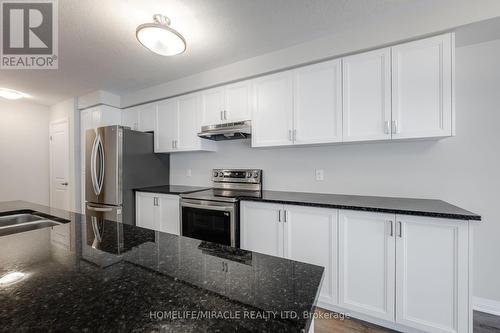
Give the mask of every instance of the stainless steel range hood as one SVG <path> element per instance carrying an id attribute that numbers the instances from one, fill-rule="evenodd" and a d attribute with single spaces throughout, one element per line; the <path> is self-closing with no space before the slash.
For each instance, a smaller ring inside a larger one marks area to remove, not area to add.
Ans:
<path id="1" fill-rule="evenodd" d="M 231 123 L 211 125 L 207 126 L 203 126 L 200 133 L 197 135 L 202 138 L 218 141 L 226 140 L 245 139 L 251 137 L 251 123 L 250 119 L 245 121 L 235 122 Z"/>

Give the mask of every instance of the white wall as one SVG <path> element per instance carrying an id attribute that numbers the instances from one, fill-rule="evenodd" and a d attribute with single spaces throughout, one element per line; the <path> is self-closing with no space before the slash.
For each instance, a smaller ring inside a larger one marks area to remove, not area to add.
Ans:
<path id="1" fill-rule="evenodd" d="M 69 152 L 69 180 L 68 178 L 70 195 L 70 210 L 75 211 L 79 211 L 80 207 L 80 182 L 78 176 L 80 173 L 80 124 L 79 112 L 77 109 L 77 102 L 76 98 L 72 98 L 58 103 L 50 107 L 50 121 L 56 121 L 62 119 L 67 119 L 69 131 L 68 135 L 69 141 L 68 140 Z"/>
<path id="2" fill-rule="evenodd" d="M 24 200 L 42 204 L 49 204 L 49 128 L 49 111 L 48 107 L 21 101 L 10 101 L 0 98 L 0 201 L 17 200 Z"/>
<path id="3" fill-rule="evenodd" d="M 500 94 L 498 90 L 500 86 L 500 40 L 458 48 L 456 54 L 457 136 L 438 141 L 351 144 L 303 148 L 251 149 L 248 141 L 219 142 L 217 153 L 189 153 L 171 154 L 171 180 L 173 184 L 210 185 L 210 172 L 212 168 L 262 168 L 264 173 L 264 189 L 371 195 L 434 198 L 444 200 L 482 215 L 484 221 L 475 227 L 475 296 L 500 301 L 500 265 L 496 265 L 500 251 L 500 212 L 498 208 L 500 197 L 500 179 L 497 174 L 500 163 Z M 314 168 L 325 169 L 325 179 L 322 183 L 315 181 Z M 192 169 L 192 177 L 186 177 L 186 169 Z"/>

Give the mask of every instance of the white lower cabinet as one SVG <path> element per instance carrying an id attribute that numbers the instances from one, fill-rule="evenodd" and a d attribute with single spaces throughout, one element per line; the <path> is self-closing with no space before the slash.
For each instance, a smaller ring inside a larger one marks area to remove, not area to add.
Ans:
<path id="1" fill-rule="evenodd" d="M 179 196 L 166 194 L 141 192 L 136 192 L 136 222 L 137 226 L 150 229 L 177 235 L 180 235 L 180 229 Z"/>
<path id="2" fill-rule="evenodd" d="M 250 202 L 241 202 L 241 248 L 266 254 L 288 258 L 294 260 L 311 263 L 325 267 L 325 274 L 320 295 L 320 301 L 335 304 L 337 300 L 337 250 L 336 246 L 337 230 L 337 210 L 333 209 L 315 208 L 310 207 Z"/>
<path id="3" fill-rule="evenodd" d="M 319 306 L 346 313 L 355 317 L 404 332 L 457 333 L 472 333 L 472 309 L 470 299 L 470 257 L 469 240 L 471 236 L 468 221 L 348 210 L 343 210 L 243 201 L 241 205 L 241 247 L 248 250 L 310 263 L 326 267 L 319 298 Z"/>
<path id="4" fill-rule="evenodd" d="M 339 251 L 339 305 L 343 308 L 386 320 L 394 321 L 395 254 L 395 239 L 393 230 L 391 231 L 391 224 L 393 229 L 395 214 L 381 214 L 356 211 L 340 210 L 339 215 L 339 239 L 338 243 Z"/>
<path id="5" fill-rule="evenodd" d="M 396 322 L 401 324 L 428 332 L 436 333 L 455 332 L 468 332 L 472 314 L 469 302 L 469 252 L 468 248 L 469 236 L 468 222 L 444 219 L 428 218 L 399 215 L 397 219 L 398 226 L 396 241 L 396 302 L 397 306 L 396 315 Z"/>

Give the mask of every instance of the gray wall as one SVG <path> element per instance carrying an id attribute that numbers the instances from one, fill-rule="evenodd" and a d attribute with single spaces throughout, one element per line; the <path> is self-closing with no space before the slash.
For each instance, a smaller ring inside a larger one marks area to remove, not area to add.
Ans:
<path id="1" fill-rule="evenodd" d="M 500 215 L 498 204 L 500 197 L 500 178 L 498 172 L 500 161 L 500 69 L 498 60 L 500 56 L 500 40 L 458 48 L 456 54 L 456 82 L 457 136 L 437 141 L 400 142 L 394 143 L 363 143 L 301 148 L 250 149 L 248 141 L 222 142 L 217 153 L 187 153 L 171 154 L 171 184 L 210 185 L 210 169 L 225 167 L 263 168 L 264 172 L 264 189 L 372 195 L 413 197 L 442 199 L 482 215 L 485 221 L 475 227 L 475 253 L 474 296 L 500 301 L 500 267 L 497 263 L 500 252 Z M 322 183 L 315 181 L 314 168 L 325 169 L 325 179 Z M 187 168 L 192 170 L 192 177 L 186 177 Z"/>

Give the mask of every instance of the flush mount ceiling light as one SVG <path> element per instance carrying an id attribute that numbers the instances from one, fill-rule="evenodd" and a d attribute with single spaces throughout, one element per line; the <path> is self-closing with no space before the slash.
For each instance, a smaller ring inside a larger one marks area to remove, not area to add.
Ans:
<path id="1" fill-rule="evenodd" d="M 145 47 L 155 53 L 165 56 L 171 56 L 179 54 L 185 51 L 186 47 L 186 42 L 180 33 L 170 27 L 170 19 L 167 17 L 156 13 L 153 17 L 154 23 L 146 23 L 137 27 L 136 36 L 139 42 Z"/>
<path id="2" fill-rule="evenodd" d="M 25 97 L 25 94 L 21 93 L 21 92 L 9 89 L 4 88 L 0 88 L 0 97 L 1 97 L 12 100 L 16 100 Z"/>
<path id="3" fill-rule="evenodd" d="M 0 286 L 4 286 L 9 285 L 16 283 L 20 281 L 24 278 L 26 274 L 21 272 L 12 272 L 5 275 L 0 278 Z"/>

